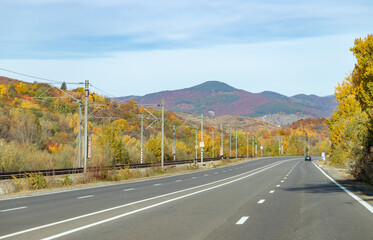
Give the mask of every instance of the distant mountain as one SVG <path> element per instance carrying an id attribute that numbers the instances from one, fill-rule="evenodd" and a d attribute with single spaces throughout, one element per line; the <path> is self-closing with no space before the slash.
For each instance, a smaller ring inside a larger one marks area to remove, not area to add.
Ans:
<path id="1" fill-rule="evenodd" d="M 321 118 L 330 116 L 336 105 L 334 96 L 321 97 L 314 95 L 309 95 L 301 94 L 290 97 L 285 96 L 275 92 L 266 91 L 259 93 L 253 93 L 231 87 L 228 84 L 217 81 L 209 81 L 189 88 L 171 91 L 165 91 L 148 94 L 144 96 L 131 96 L 115 98 L 117 102 L 126 102 L 132 100 L 139 104 L 160 103 L 163 98 L 168 109 L 172 111 L 221 116 L 224 115 L 231 115 L 260 118 L 260 117 L 275 115 L 277 119 L 279 115 L 290 115 L 297 116 L 295 120 L 312 117 Z M 274 124 L 281 125 L 278 121 L 270 122 Z M 287 125 L 294 121 L 287 120 Z"/>

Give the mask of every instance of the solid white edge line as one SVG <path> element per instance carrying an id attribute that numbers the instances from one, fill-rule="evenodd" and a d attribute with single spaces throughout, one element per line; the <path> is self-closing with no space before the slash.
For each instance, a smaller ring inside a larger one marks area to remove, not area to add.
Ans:
<path id="1" fill-rule="evenodd" d="M 135 189 L 133 188 L 129 188 L 127 189 L 122 190 L 124 191 L 131 191 Z"/>
<path id="2" fill-rule="evenodd" d="M 23 209 L 27 208 L 27 206 L 23 206 L 23 207 L 14 208 L 2 210 L 0 210 L 0 212 L 7 212 L 17 210 Z"/>
<path id="3" fill-rule="evenodd" d="M 318 165 L 313 162 L 314 165 L 328 178 L 336 185 L 344 191 L 353 198 L 367 209 L 372 213 L 373 213 L 373 208 L 370 204 L 363 200 L 359 197 L 350 191 L 342 185 L 340 184 L 331 177 L 326 173 L 325 173 L 323 169 L 321 169 Z"/>
<path id="4" fill-rule="evenodd" d="M 250 216 L 244 216 L 240 218 L 236 223 L 236 225 L 240 225 L 244 224 L 249 217 Z"/>
<path id="5" fill-rule="evenodd" d="M 283 161 L 279 162 L 277 162 L 260 167 L 256 169 L 250 170 L 247 172 L 243 173 L 223 179 L 201 185 L 186 189 L 181 190 L 174 192 L 169 193 L 162 195 L 157 196 L 150 198 L 141 200 L 110 208 L 86 214 L 71 218 L 52 223 L 32 228 L 9 234 L 1 236 L 0 235 L 0 239 L 2 239 L 14 236 L 33 231 L 68 222 L 83 218 L 117 209 L 144 202 L 148 201 L 167 196 L 178 193 L 188 191 L 193 189 L 202 187 L 220 182 L 226 180 L 243 175 L 256 170 L 260 170 L 254 173 L 247 176 L 247 177 L 268 169 L 283 163 L 290 161 L 296 160 L 298 159 L 284 159 Z"/>

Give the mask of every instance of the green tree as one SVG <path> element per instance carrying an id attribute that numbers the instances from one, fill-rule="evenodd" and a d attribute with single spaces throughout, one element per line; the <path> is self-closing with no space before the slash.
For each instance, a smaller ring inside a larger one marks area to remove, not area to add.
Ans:
<path id="1" fill-rule="evenodd" d="M 61 89 L 63 90 L 67 90 L 67 86 L 65 82 L 65 80 L 61 85 Z"/>

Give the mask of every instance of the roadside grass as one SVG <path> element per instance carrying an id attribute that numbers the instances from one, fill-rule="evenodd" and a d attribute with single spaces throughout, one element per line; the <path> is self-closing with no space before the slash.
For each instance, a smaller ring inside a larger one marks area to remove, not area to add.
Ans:
<path id="1" fill-rule="evenodd" d="M 166 166 L 162 172 L 161 166 L 154 166 L 150 168 L 142 169 L 130 169 L 129 167 L 121 168 L 118 170 L 113 170 L 103 167 L 98 168 L 94 171 L 81 174 L 76 174 L 60 176 L 44 176 L 40 173 L 33 173 L 29 174 L 24 178 L 16 178 L 14 175 L 12 180 L 3 180 L 0 186 L 0 196 L 18 193 L 24 193 L 38 191 L 45 189 L 72 188 L 87 184 L 96 184 L 114 182 L 121 182 L 139 180 L 163 176 L 172 175 L 194 171 L 216 168 L 234 164 L 248 160 L 246 159 L 224 159 L 218 161 L 210 162 L 203 164 L 195 163 L 171 166 Z"/>

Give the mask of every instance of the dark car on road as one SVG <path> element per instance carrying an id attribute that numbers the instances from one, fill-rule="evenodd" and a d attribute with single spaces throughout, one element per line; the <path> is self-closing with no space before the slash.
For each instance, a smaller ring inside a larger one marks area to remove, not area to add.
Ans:
<path id="1" fill-rule="evenodd" d="M 311 161 L 311 156 L 307 155 L 305 158 L 305 161 Z"/>

